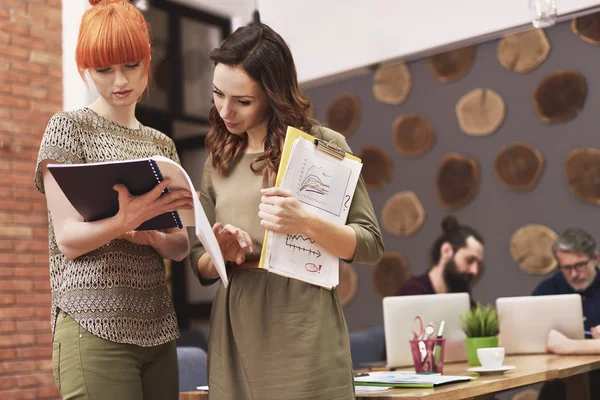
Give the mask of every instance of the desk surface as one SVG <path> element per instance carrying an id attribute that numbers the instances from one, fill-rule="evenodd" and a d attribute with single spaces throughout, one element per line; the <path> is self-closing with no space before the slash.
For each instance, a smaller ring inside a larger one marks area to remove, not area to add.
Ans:
<path id="1" fill-rule="evenodd" d="M 505 358 L 504 365 L 512 365 L 517 368 L 508 371 L 501 375 L 482 375 L 469 382 L 448 385 L 433 389 L 393 389 L 383 392 L 357 395 L 357 399 L 382 400 L 396 399 L 409 400 L 425 399 L 430 400 L 444 399 L 475 398 L 479 396 L 546 381 L 561 378 L 566 378 L 600 368 L 600 356 L 560 356 L 549 354 L 542 355 L 516 356 L 509 356 Z M 451 375 L 469 375 L 468 363 L 455 363 L 444 365 L 444 374 Z"/>
<path id="2" fill-rule="evenodd" d="M 562 379 L 586 373 L 593 370 L 600 369 L 600 356 L 560 356 L 549 354 L 542 355 L 516 356 L 509 356 L 505 358 L 504 365 L 513 365 L 517 368 L 508 371 L 501 375 L 481 376 L 469 382 L 448 385 L 433 389 L 410 389 L 400 388 L 369 394 L 358 394 L 356 399 L 373 400 L 388 400 L 392 399 L 413 400 L 448 400 L 474 398 L 478 399 L 492 393 L 555 379 Z M 444 374 L 451 375 L 469 375 L 467 363 L 454 363 L 444 365 Z M 208 400 L 208 392 L 197 392 L 180 393 L 180 400 Z"/>

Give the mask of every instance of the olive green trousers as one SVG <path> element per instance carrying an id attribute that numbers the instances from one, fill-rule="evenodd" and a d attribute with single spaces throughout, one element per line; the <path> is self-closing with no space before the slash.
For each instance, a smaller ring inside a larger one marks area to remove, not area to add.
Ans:
<path id="1" fill-rule="evenodd" d="M 178 400 L 178 366 L 176 345 L 174 340 L 166 344 L 152 347 L 142 347 L 130 344 L 115 343 L 98 337 L 90 333 L 82 327 L 66 313 L 61 310 L 58 315 L 53 341 L 53 369 L 55 381 L 63 400 Z"/>

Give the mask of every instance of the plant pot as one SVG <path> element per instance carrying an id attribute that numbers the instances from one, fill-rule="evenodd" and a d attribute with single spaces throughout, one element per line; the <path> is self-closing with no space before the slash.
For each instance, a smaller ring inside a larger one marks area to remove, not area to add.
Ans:
<path id="1" fill-rule="evenodd" d="M 498 336 L 492 336 L 488 337 L 469 337 L 465 338 L 468 361 L 470 366 L 481 366 L 477 354 L 477 349 L 481 348 L 498 347 Z"/>

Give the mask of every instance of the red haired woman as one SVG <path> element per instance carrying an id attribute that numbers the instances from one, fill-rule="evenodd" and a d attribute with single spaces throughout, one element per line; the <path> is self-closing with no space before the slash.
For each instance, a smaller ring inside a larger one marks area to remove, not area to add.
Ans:
<path id="1" fill-rule="evenodd" d="M 41 143 L 35 174 L 35 186 L 46 196 L 49 213 L 49 245 L 52 300 L 53 363 L 55 380 L 63 399 L 178 399 L 178 367 L 175 340 L 179 334 L 175 313 L 166 285 L 163 258 L 182 260 L 189 253 L 189 242 L 186 230 L 160 231 L 134 231 L 142 222 L 159 214 L 192 205 L 191 192 L 175 191 L 160 197 L 168 181 L 164 181 L 148 194 L 132 197 L 124 186 L 116 185 L 120 209 L 115 216 L 94 222 L 85 222 L 68 201 L 47 169 L 49 163 L 82 163 L 124 160 L 160 155 L 179 161 L 173 141 L 162 133 L 141 124 L 135 118 L 136 103 L 146 88 L 149 79 L 150 43 L 146 22 L 140 12 L 126 0 L 90 0 L 93 6 L 83 15 L 77 44 L 76 61 L 81 75 L 89 74 L 100 96 L 90 106 L 74 111 L 57 113 L 49 121 Z"/>
<path id="2" fill-rule="evenodd" d="M 342 135 L 318 125 L 309 115 L 309 100 L 298 88 L 295 65 L 289 48 L 280 36 L 265 24 L 254 24 L 238 29 L 209 55 L 215 66 L 213 82 L 214 106 L 209 114 L 212 128 L 206 141 L 210 156 L 204 168 L 201 189 L 201 202 L 212 222 L 229 269 L 230 284 L 227 288 L 219 287 L 212 306 L 209 347 L 209 393 L 211 400 L 282 399 L 340 400 L 354 398 L 352 367 L 347 327 L 336 292 L 271 273 L 257 268 L 265 229 L 285 233 L 300 233 L 311 238 L 337 256 L 349 262 L 374 264 L 383 253 L 382 236 L 364 182 L 360 179 L 349 212 L 347 225 L 335 225 L 307 211 L 290 192 L 271 186 L 278 168 L 287 126 L 293 126 L 326 140 L 335 140 L 345 151 L 350 151 Z M 215 282 L 218 277 L 212 260 L 199 243 L 192 245 L 191 263 L 204 286 Z"/>

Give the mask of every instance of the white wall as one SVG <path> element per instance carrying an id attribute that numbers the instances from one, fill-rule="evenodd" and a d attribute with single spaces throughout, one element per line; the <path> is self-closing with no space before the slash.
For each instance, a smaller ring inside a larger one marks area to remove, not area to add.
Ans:
<path id="1" fill-rule="evenodd" d="M 252 19 L 252 13 L 255 8 L 255 4 L 259 4 L 259 0 L 170 0 L 174 2 L 185 5 L 191 8 L 197 9 L 231 19 L 232 31 L 238 27 L 249 23 Z"/>
<path id="2" fill-rule="evenodd" d="M 395 58 L 401 58 L 414 53 L 530 22 L 528 0 L 259 0 L 260 19 L 282 35 L 291 48 L 298 68 L 299 80 L 303 82 L 319 79 Z M 599 4 L 599 1 L 583 0 L 557 0 L 558 15 Z"/>

